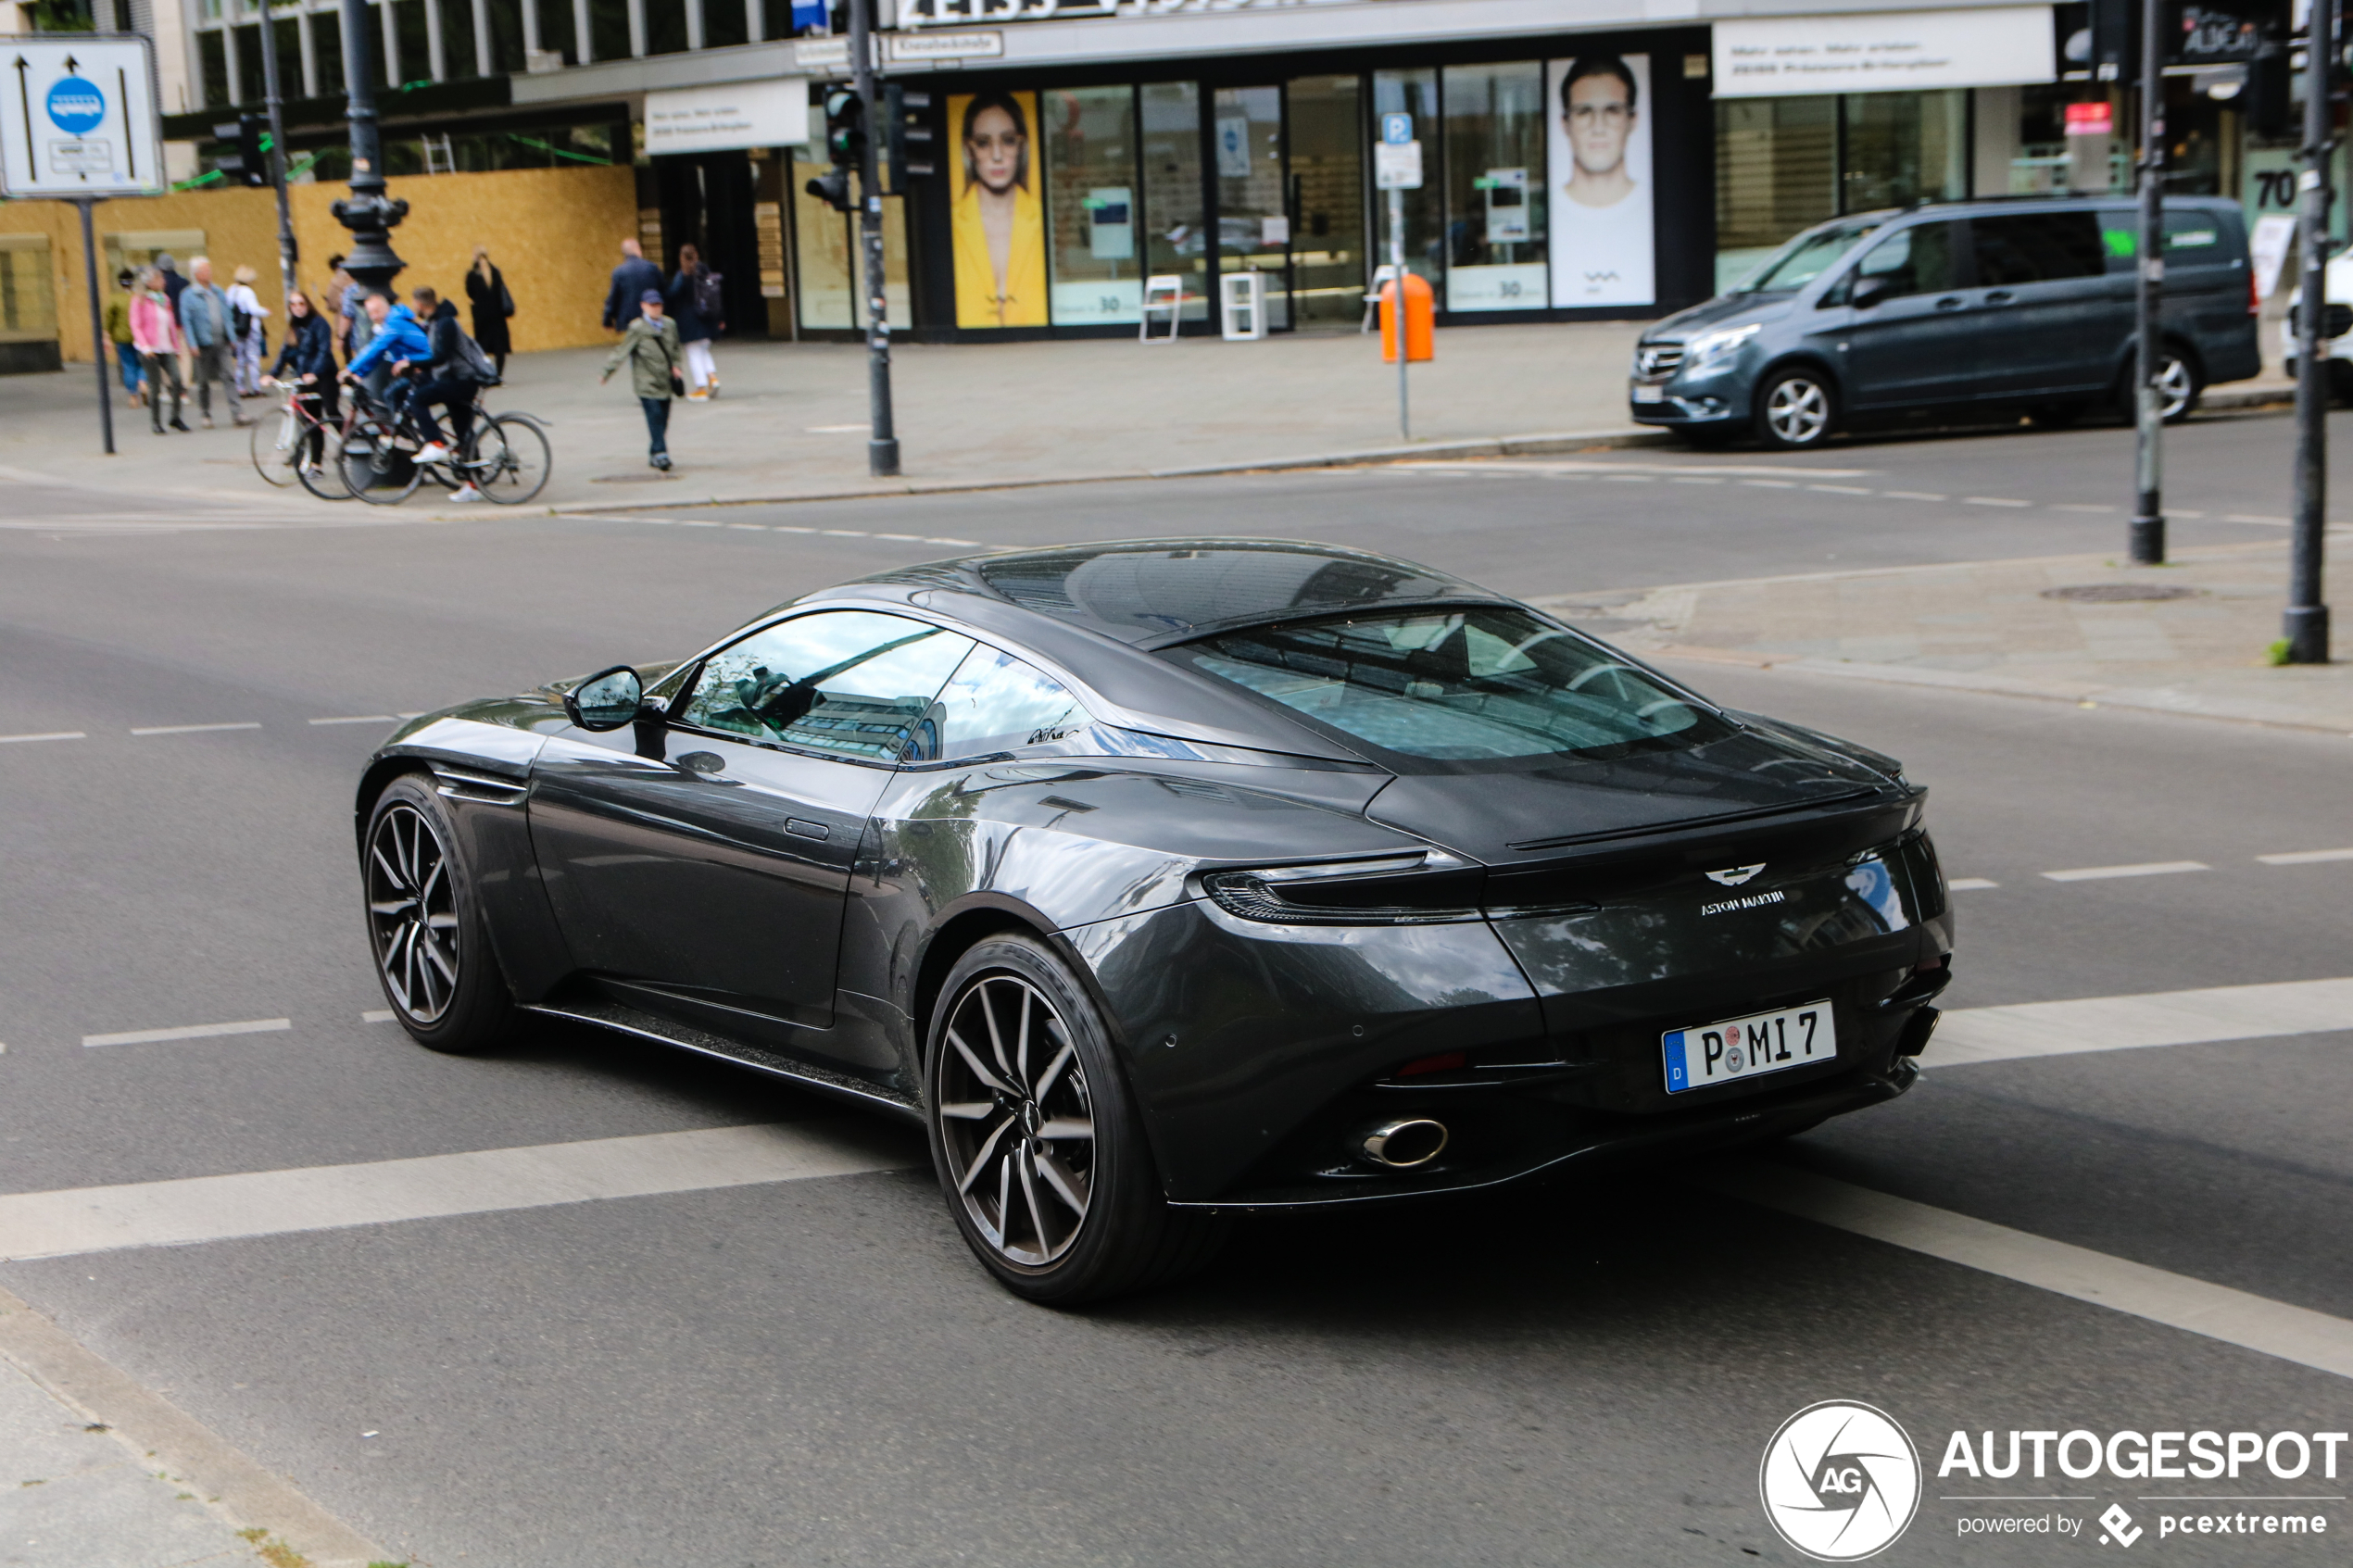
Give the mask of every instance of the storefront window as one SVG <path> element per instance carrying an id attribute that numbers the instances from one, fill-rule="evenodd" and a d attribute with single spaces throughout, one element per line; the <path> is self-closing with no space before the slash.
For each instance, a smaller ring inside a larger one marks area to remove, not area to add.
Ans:
<path id="1" fill-rule="evenodd" d="M 1276 331 L 1289 327 L 1288 281 L 1290 216 L 1285 192 L 1282 89 L 1274 85 L 1221 88 L 1215 92 L 1213 133 L 1218 177 L 1219 271 L 1265 273 L 1267 324 Z"/>
<path id="2" fill-rule="evenodd" d="M 1848 94 L 1843 98 L 1841 162 L 1841 212 L 1858 212 L 1923 201 L 1961 199 L 1969 195 L 1967 94 L 1964 90 Z"/>
<path id="3" fill-rule="evenodd" d="M 0 235 L 0 341 L 53 341 L 58 333 L 53 297 L 49 241 L 45 235 Z"/>
<path id="4" fill-rule="evenodd" d="M 1211 288 L 1204 226 L 1199 88 L 1195 82 L 1146 83 L 1140 90 L 1144 198 L 1143 218 L 1149 241 L 1146 249 L 1150 273 L 1182 277 L 1187 298 L 1182 318 L 1192 320 L 1206 320 Z"/>
<path id="5" fill-rule="evenodd" d="M 1726 289 L 1797 232 L 1837 214 L 1837 99 L 1830 96 L 1717 100 L 1717 168 L 1718 288 Z"/>
<path id="6" fill-rule="evenodd" d="M 1444 183 L 1440 160 L 1441 119 L 1436 69 L 1378 71 L 1373 77 L 1373 118 L 1377 126 L 1383 115 L 1402 112 L 1412 116 L 1415 135 L 1423 144 L 1425 182 L 1421 188 L 1403 191 L 1405 263 L 1408 270 L 1431 282 L 1436 288 L 1443 271 L 1442 199 Z M 1382 203 L 1375 223 L 1378 240 L 1375 254 L 1378 265 L 1390 265 L 1393 250 L 1388 221 L 1387 193 L 1378 193 Z"/>
<path id="7" fill-rule="evenodd" d="M 1294 325 L 1355 325 L 1361 319 L 1366 280 L 1363 103 L 1360 77 L 1349 75 L 1294 78 L 1288 85 L 1290 172 L 1294 199 L 1292 246 L 1293 285 L 1291 299 Z"/>
<path id="8" fill-rule="evenodd" d="M 1545 73 L 1540 61 L 1447 69 L 1444 74 L 1446 174 L 1449 228 L 1446 307 L 1453 311 L 1541 308 L 1548 304 Z"/>
<path id="9" fill-rule="evenodd" d="M 786 173 L 786 187 L 792 193 L 799 325 L 806 330 L 853 328 L 853 257 L 848 216 L 806 191 L 805 184 L 830 167 L 813 162 L 804 150 L 793 150 Z"/>
<path id="10" fill-rule="evenodd" d="M 1132 323 L 1140 319 L 1141 262 L 1137 245 L 1135 101 L 1133 88 L 1125 86 L 1051 90 L 1040 94 L 1041 139 L 1046 149 L 1047 210 L 1050 246 L 1051 318 L 1056 324 Z"/>

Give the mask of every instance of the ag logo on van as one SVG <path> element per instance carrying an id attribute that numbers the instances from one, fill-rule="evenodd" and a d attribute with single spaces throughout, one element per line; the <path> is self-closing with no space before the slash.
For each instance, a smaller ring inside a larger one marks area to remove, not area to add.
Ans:
<path id="1" fill-rule="evenodd" d="M 1711 871 L 1705 873 L 1709 880 L 1724 886 L 1735 886 L 1743 884 L 1751 880 L 1765 869 L 1764 862 L 1751 865 Z"/>
<path id="2" fill-rule="evenodd" d="M 1760 1494 L 1768 1520 L 1790 1546 L 1818 1562 L 1847 1562 L 1871 1557 L 1894 1542 L 1909 1525 L 1920 1499 L 1922 1469 L 1915 1448 L 1899 1424 L 1874 1407 L 1847 1401 L 1824 1401 L 1803 1410 L 1784 1423 L 1768 1445 L 1760 1470 Z"/>

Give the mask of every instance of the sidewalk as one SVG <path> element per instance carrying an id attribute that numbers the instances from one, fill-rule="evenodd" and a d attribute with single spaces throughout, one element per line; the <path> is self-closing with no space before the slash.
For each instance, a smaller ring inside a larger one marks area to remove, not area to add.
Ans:
<path id="1" fill-rule="evenodd" d="M 1646 659 L 1726 662 L 2086 704 L 2119 706 L 2353 734 L 2353 662 L 2319 667 L 2271 667 L 2267 657 L 2286 596 L 2287 548 L 2285 542 L 2179 550 L 2169 567 L 2138 569 L 2100 555 L 1815 574 L 1569 596 L 1538 602 Z M 2344 553 L 2353 528 L 2331 529 L 2332 553 Z"/>
<path id="2" fill-rule="evenodd" d="M 570 350 L 515 358 L 491 407 L 534 412 L 550 423 L 556 475 L 536 505 L 583 508 L 902 492 L 915 488 L 1140 477 L 1195 469 L 1340 458 L 1399 447 L 1395 366 L 1383 364 L 1375 334 L 1290 335 L 1251 344 L 1196 338 L 1147 345 L 1126 339 L 894 347 L 893 385 L 904 482 L 879 484 L 867 476 L 868 363 L 862 344 L 722 344 L 723 397 L 674 408 L 669 441 L 678 468 L 666 477 L 647 468 L 644 420 L 622 376 L 600 387 L 601 351 Z M 1599 434 L 1629 435 L 1624 381 L 1641 322 L 1460 329 L 1439 334 L 1436 360 L 1410 368 L 1416 452 L 1516 438 L 1585 445 Z M 246 461 L 246 433 L 220 417 L 216 431 L 155 437 L 145 411 L 116 408 L 118 458 L 100 457 L 92 373 L 86 365 L 59 374 L 0 378 L 0 478 L 42 478 L 122 494 L 314 515 L 321 502 L 267 490 Z"/>

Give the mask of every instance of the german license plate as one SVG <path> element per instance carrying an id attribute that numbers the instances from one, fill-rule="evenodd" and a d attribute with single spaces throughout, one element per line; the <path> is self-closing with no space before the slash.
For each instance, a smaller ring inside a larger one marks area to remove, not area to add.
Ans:
<path id="1" fill-rule="evenodd" d="M 1655 404 L 1665 401 L 1665 394 L 1663 385 L 1636 383 L 1631 384 L 1631 401 L 1638 404 Z"/>
<path id="2" fill-rule="evenodd" d="M 1662 1038 L 1666 1089 L 1670 1095 L 1833 1060 L 1837 1056 L 1832 1007 L 1827 999 L 1792 1009 L 1756 1014 L 1665 1033 Z"/>

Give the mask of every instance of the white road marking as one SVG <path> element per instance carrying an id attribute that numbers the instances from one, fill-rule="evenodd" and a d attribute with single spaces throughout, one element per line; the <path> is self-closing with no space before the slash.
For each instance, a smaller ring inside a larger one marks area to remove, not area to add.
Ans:
<path id="1" fill-rule="evenodd" d="M 1959 878 L 1950 880 L 1947 884 L 1949 890 L 1954 891 L 1982 890 L 1997 888 L 2000 884 L 1995 881 L 1981 878 Z"/>
<path id="2" fill-rule="evenodd" d="M 403 721 L 418 719 L 423 717 L 423 710 L 410 712 L 402 712 L 395 714 L 396 718 Z"/>
<path id="3" fill-rule="evenodd" d="M 837 537 L 867 537 L 864 531 L 832 529 L 820 530 L 822 535 Z"/>
<path id="4" fill-rule="evenodd" d="M 0 735 L 0 744 L 40 742 L 87 738 L 86 732 L 52 732 Z"/>
<path id="5" fill-rule="evenodd" d="M 1994 507 L 2015 508 L 2026 508 L 2033 505 L 2031 501 L 2020 499 L 1977 496 L 1963 497 L 1965 504 Z"/>
<path id="6" fill-rule="evenodd" d="M 321 726 L 368 723 L 386 723 L 395 721 L 392 714 L 372 714 L 371 715 L 345 716 L 308 719 L 306 723 L 315 726 Z"/>
<path id="7" fill-rule="evenodd" d="M 393 1022 L 395 1014 L 389 1010 L 369 1010 L 361 1012 L 360 1017 L 362 1023 L 371 1024 Z"/>
<path id="8" fill-rule="evenodd" d="M 2097 867 L 2079 868 L 2041 872 L 2043 878 L 2058 882 L 2069 882 L 2169 874 L 2211 870 L 2206 863 L 2193 860 L 2180 860 Z"/>
<path id="9" fill-rule="evenodd" d="M 84 1047 L 141 1044 L 290 1030 L 290 1019 L 273 1019 L 208 1024 L 84 1035 L 82 1042 Z"/>
<path id="10" fill-rule="evenodd" d="M 2289 526 L 2291 520 L 2269 516 L 2246 514 L 2226 514 L 2224 521 L 2235 523 L 2277 526 Z"/>
<path id="11" fill-rule="evenodd" d="M 1744 485 L 1758 487 L 1780 488 L 1796 488 L 1796 483 L 1792 481 L 1766 479 L 1746 479 L 1740 482 Z"/>
<path id="12" fill-rule="evenodd" d="M 869 1120 L 703 1129 L 396 1160 L 0 1196 L 0 1260 L 14 1261 L 151 1246 L 169 1246 L 902 1169 L 918 1163 L 912 1138 Z"/>
<path id="13" fill-rule="evenodd" d="M 974 548 L 982 547 L 979 542 L 966 539 L 940 536 L 925 538 L 922 542 L 947 546 Z M 1005 548 L 1009 546 L 998 546 L 996 548 Z M 1016 548 L 1021 546 L 1010 546 Z"/>
<path id="14" fill-rule="evenodd" d="M 1957 1010 L 1944 1012 L 1922 1060 L 1924 1066 L 1942 1068 L 2023 1058 L 2285 1036 L 2353 1028 L 2353 977 L 2232 986 Z"/>
<path id="15" fill-rule="evenodd" d="M 1881 493 L 1883 498 L 1931 501 L 1942 501 L 1949 498 L 1946 495 L 1939 493 L 1931 493 L 1890 490 Z"/>
<path id="16" fill-rule="evenodd" d="M 258 730 L 263 726 L 258 721 L 142 727 L 131 729 L 130 733 L 134 736 L 142 736 L 248 730 Z"/>
<path id="17" fill-rule="evenodd" d="M 925 542 L 922 536 L 912 535 L 900 533 L 876 533 L 872 537 L 882 540 L 897 542 Z"/>
<path id="18" fill-rule="evenodd" d="M 749 531 L 768 531 L 766 525 L 735 522 L 731 522 L 724 525 L 731 529 Z"/>
<path id="19" fill-rule="evenodd" d="M 868 423 L 851 423 L 804 427 L 805 433 L 863 433 L 870 431 L 871 427 Z"/>
<path id="20" fill-rule="evenodd" d="M 2260 863 L 2276 866 L 2296 865 L 2353 860 L 2353 848 L 2305 851 L 2260 855 L 2256 858 Z"/>
<path id="21" fill-rule="evenodd" d="M 2110 505 L 2095 504 L 2052 504 L 2052 509 L 2073 512 L 2102 514 L 2114 514 L 2118 508 Z"/>
<path id="22" fill-rule="evenodd" d="M 1608 482 L 1624 483 L 1655 483 L 1655 476 L 1650 474 L 1637 473 L 1617 473 L 1604 476 Z"/>
<path id="23" fill-rule="evenodd" d="M 795 525 L 775 525 L 773 531 L 799 534 L 815 534 L 818 531 L 813 527 Z"/>
<path id="24" fill-rule="evenodd" d="M 1874 493 L 1868 488 L 1856 486 L 1820 483 L 1810 483 L 1806 486 L 1809 491 L 1856 495 L 1869 495 Z"/>
<path id="25" fill-rule="evenodd" d="M 714 521 L 692 520 L 680 520 L 675 525 L 683 527 L 706 528 L 716 528 L 722 525 Z"/>
<path id="26" fill-rule="evenodd" d="M 1805 1172 L 1759 1163 L 1743 1166 L 1705 1178 L 1711 1189 L 1770 1209 L 2066 1297 L 2345 1377 L 2353 1377 L 2353 1322 Z"/>

